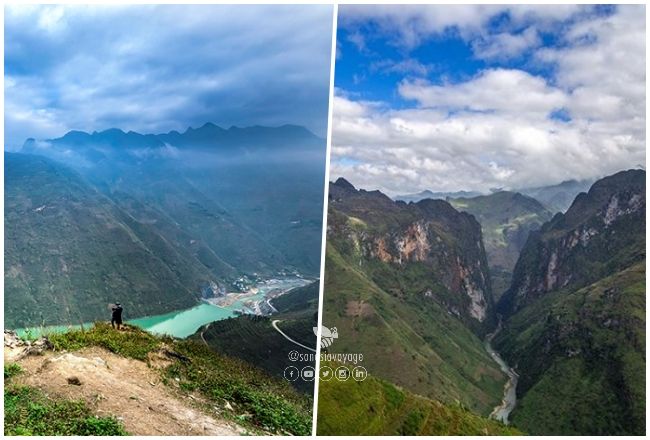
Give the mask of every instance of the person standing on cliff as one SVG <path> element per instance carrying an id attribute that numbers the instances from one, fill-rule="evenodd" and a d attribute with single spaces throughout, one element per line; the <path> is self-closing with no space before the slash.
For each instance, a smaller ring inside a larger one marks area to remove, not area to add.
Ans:
<path id="1" fill-rule="evenodd" d="M 122 315 L 123 309 L 120 303 L 118 302 L 111 307 L 112 313 L 112 315 L 111 324 L 114 329 L 117 325 L 117 330 L 120 330 L 120 327 L 122 323 Z"/>

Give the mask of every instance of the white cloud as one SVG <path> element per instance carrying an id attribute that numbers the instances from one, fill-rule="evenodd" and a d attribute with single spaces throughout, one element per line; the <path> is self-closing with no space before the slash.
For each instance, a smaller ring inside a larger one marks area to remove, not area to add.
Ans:
<path id="1" fill-rule="evenodd" d="M 472 41 L 472 47 L 474 52 L 477 57 L 482 59 L 497 60 L 507 59 L 516 57 L 528 50 L 539 46 L 542 41 L 535 26 L 530 26 L 522 32 L 517 34 L 512 34 L 508 32 L 502 32 L 482 37 Z"/>
<path id="2" fill-rule="evenodd" d="M 424 107 L 485 112 L 493 111 L 519 114 L 525 113 L 544 117 L 554 110 L 563 107 L 566 103 L 566 94 L 555 87 L 549 86 L 543 78 L 534 76 L 522 70 L 510 69 L 491 69 L 482 72 L 476 77 L 468 81 L 457 84 L 434 85 L 421 81 L 403 81 L 398 88 L 400 94 L 405 98 L 417 101 L 420 106 Z"/>
<path id="3" fill-rule="evenodd" d="M 611 15 L 584 14 L 582 8 L 509 7 L 512 21 L 529 24 L 513 35 L 503 30 L 473 48 L 478 56 L 493 58 L 498 51 L 512 56 L 540 45 L 537 30 L 552 28 L 554 21 L 583 14 L 562 26 L 558 47 L 534 49 L 533 64 L 550 67 L 553 74 L 548 78 L 515 68 L 491 68 L 461 82 L 436 84 L 420 79 L 404 79 L 397 84 L 399 96 L 414 103 L 411 108 L 391 109 L 384 103 L 357 101 L 343 90 L 337 90 L 334 104 L 331 178 L 343 176 L 359 187 L 382 190 L 391 195 L 429 189 L 436 191 L 487 190 L 493 187 L 517 188 L 557 183 L 567 179 L 596 178 L 645 163 L 645 12 L 643 6 L 621 6 Z M 407 23 L 404 33 L 409 34 L 416 26 L 410 23 L 412 12 L 409 8 L 373 11 L 372 15 L 386 27 Z M 471 28 L 479 35 L 487 11 L 471 8 L 455 20 L 468 33 Z M 449 25 L 454 14 L 434 19 L 421 18 L 431 32 Z M 558 109 L 568 115 L 569 121 L 553 117 Z M 442 9 L 433 7 L 427 17 L 432 17 Z M 351 18 L 360 20 L 365 14 L 359 14 Z"/>
<path id="4" fill-rule="evenodd" d="M 19 147 L 27 137 L 57 137 L 72 129 L 91 131 L 115 127 L 142 132 L 165 132 L 172 129 L 181 130 L 210 121 L 225 126 L 301 124 L 322 136 L 326 133 L 330 63 L 332 9 L 327 5 L 91 5 L 22 5 L 7 6 L 5 13 L 5 78 L 11 78 L 5 84 L 5 147 Z"/>
<path id="5" fill-rule="evenodd" d="M 576 5 L 439 5 L 401 5 L 397 7 L 393 5 L 340 5 L 339 10 L 339 24 L 348 27 L 354 27 L 371 20 L 376 25 L 379 33 L 389 38 L 392 44 L 408 49 L 413 49 L 427 39 L 450 32 L 456 32 L 460 37 L 473 44 L 476 57 L 490 59 L 517 56 L 525 50 L 537 46 L 540 42 L 537 30 L 550 30 L 558 23 L 589 10 L 590 6 Z M 509 21 L 496 31 L 489 29 L 489 23 L 497 14 L 508 14 Z M 358 32 L 353 33 L 355 40 L 363 39 L 365 48 L 365 36 Z"/>

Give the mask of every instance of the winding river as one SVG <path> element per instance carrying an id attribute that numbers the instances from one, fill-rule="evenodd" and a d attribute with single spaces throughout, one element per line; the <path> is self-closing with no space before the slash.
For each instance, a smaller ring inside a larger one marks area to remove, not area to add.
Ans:
<path id="1" fill-rule="evenodd" d="M 485 349 L 490 355 L 499 365 L 501 369 L 509 378 L 504 387 L 504 391 L 501 404 L 495 407 L 489 417 L 500 421 L 507 425 L 509 422 L 508 417 L 516 405 L 516 388 L 519 376 L 513 368 L 509 367 L 505 361 L 501 357 L 494 349 L 491 344 L 492 340 L 501 330 L 501 320 L 499 317 L 499 322 L 495 331 L 487 336 L 485 342 Z"/>

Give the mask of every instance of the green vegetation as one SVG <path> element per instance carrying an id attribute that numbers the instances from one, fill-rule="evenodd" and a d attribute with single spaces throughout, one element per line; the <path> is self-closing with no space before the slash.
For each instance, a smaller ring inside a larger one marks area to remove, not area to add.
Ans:
<path id="1" fill-rule="evenodd" d="M 4 378 L 5 380 L 10 379 L 22 372 L 21 366 L 15 363 L 9 363 L 4 365 Z"/>
<path id="2" fill-rule="evenodd" d="M 121 300 L 129 317 L 161 313 L 191 307 L 198 302 L 200 288 L 215 276 L 184 250 L 149 227 L 148 217 L 138 222 L 71 169 L 39 156 L 5 153 L 5 328 L 61 324 L 78 324 L 111 317 L 107 305 Z"/>
<path id="3" fill-rule="evenodd" d="M 8 386 L 4 393 L 4 409 L 5 413 L 4 426 L 4 434 L 8 436 L 41 436 L 45 435 L 62 436 L 116 436 L 127 435 L 120 423 L 114 417 L 100 417 L 93 415 L 85 403 L 81 401 L 61 400 L 52 399 L 44 395 L 34 388 L 23 386 Z"/>
<path id="4" fill-rule="evenodd" d="M 160 344 L 162 340 L 148 333 L 131 326 L 125 326 L 126 331 L 117 331 L 112 328 L 110 324 L 98 322 L 91 329 L 85 330 L 75 330 L 64 333 L 54 333 L 49 336 L 50 341 L 56 350 L 63 350 L 72 351 L 89 346 L 96 346 L 104 348 L 112 352 L 123 356 L 140 360 L 146 360 L 148 353 L 156 349 Z M 170 338 L 167 342 L 171 342 Z"/>
<path id="5" fill-rule="evenodd" d="M 362 353 L 364 365 L 370 373 L 424 396 L 448 404 L 460 402 L 469 410 L 487 416 L 501 400 L 506 377 L 485 350 L 481 339 L 494 322 L 487 261 L 481 242 L 480 226 L 471 215 L 459 212 L 446 202 L 438 200 L 424 200 L 414 204 L 397 203 L 377 191 L 356 190 L 342 179 L 330 186 L 330 201 L 328 216 L 323 325 L 337 328 L 339 336 L 331 350 L 338 353 Z M 482 292 L 484 319 L 479 322 L 470 312 L 468 289 Z"/>
<path id="6" fill-rule="evenodd" d="M 629 170 L 601 179 L 594 184 L 587 194 L 579 195 L 566 214 L 557 214 L 538 231 L 532 234 L 523 249 L 514 271 L 511 287 L 500 300 L 499 307 L 504 315 L 509 315 L 535 301 L 546 293 L 562 288 L 578 289 L 625 269 L 645 258 L 645 172 L 641 170 Z"/>
<path id="7" fill-rule="evenodd" d="M 74 330 L 67 333 L 51 335 L 50 339 L 56 350 L 76 350 L 90 346 L 98 346 L 120 355 L 140 360 L 147 360 L 150 352 L 161 350 L 173 354 L 174 362 L 163 371 L 165 381 L 178 383 L 183 391 L 200 391 L 207 399 L 216 403 L 223 404 L 224 400 L 231 404 L 238 414 L 244 414 L 244 418 L 237 418 L 238 423 L 256 429 L 300 435 L 308 435 L 311 429 L 311 402 L 309 397 L 297 392 L 283 379 L 275 378 L 243 361 L 216 353 L 201 342 L 156 337 L 135 327 L 127 326 L 125 331 L 115 331 L 107 323 L 98 323 L 89 330 Z"/>
<path id="8" fill-rule="evenodd" d="M 368 376 L 363 382 L 357 382 L 351 379 L 344 382 L 336 380 L 321 381 L 319 387 L 319 404 L 317 430 L 317 435 L 428 435 L 432 436 L 445 435 L 521 435 L 518 430 L 476 415 L 458 404 L 443 404 L 403 390 L 383 380 Z"/>
<path id="9" fill-rule="evenodd" d="M 152 163 L 131 157 L 107 158 L 103 152 L 88 158 L 89 162 L 100 161 L 97 167 L 72 168 L 40 156 L 12 153 L 5 153 L 5 326 L 12 329 L 37 326 L 80 324 L 110 317 L 107 304 L 119 301 L 124 305 L 125 319 L 161 314 L 195 306 L 212 282 L 223 288 L 242 275 L 269 277 L 284 271 L 315 275 L 319 271 L 322 212 L 322 162 L 302 166 L 288 165 L 268 167 L 266 162 L 234 161 L 225 166 L 212 163 L 204 168 L 187 170 L 178 159 Z M 113 139 L 105 139 L 107 149 Z"/>
<path id="10" fill-rule="evenodd" d="M 397 298 L 383 290 L 360 270 L 344 259 L 332 245 L 328 243 L 327 248 L 323 324 L 330 327 L 337 327 L 339 336 L 333 347 L 334 352 L 364 353 L 364 367 L 375 375 L 392 381 L 408 389 L 420 392 L 427 397 L 449 403 L 459 401 L 476 413 L 487 415 L 501 399 L 505 376 L 485 351 L 482 341 L 459 320 L 430 298 L 421 295 Z M 325 397 L 319 396 L 319 406 Z"/>
<path id="11" fill-rule="evenodd" d="M 217 355 L 205 345 L 192 341 L 182 341 L 175 344 L 175 348 L 180 354 L 189 358 L 191 362 L 178 362 L 167 368 L 165 374 L 168 379 L 180 379 L 181 388 L 188 390 L 198 390 L 211 400 L 221 402 L 225 399 L 242 412 L 249 415 L 239 422 L 246 422 L 265 430 L 296 435 L 309 435 L 311 431 L 311 399 L 293 390 L 287 381 L 269 376 L 241 361 Z"/>
<path id="12" fill-rule="evenodd" d="M 565 214 L 557 214 L 529 239 L 516 266 L 512 286 L 504 295 L 499 305 L 505 316 L 505 326 L 493 343 L 510 365 L 514 365 L 520 375 L 517 391 L 520 400 L 510 418 L 525 431 L 539 435 L 641 435 L 645 433 L 645 190 L 645 171 L 629 170 L 599 180 L 585 193 L 579 195 Z"/>
<path id="13" fill-rule="evenodd" d="M 319 282 L 317 281 L 306 286 L 293 289 L 285 294 L 271 300 L 271 304 L 281 313 L 298 312 L 318 312 L 319 290 Z"/>
<path id="14" fill-rule="evenodd" d="M 199 330 L 191 339 L 198 341 L 204 340 L 214 351 L 238 358 L 263 369 L 273 375 L 282 377 L 287 366 L 294 365 L 301 369 L 305 365 L 313 365 L 313 362 L 290 362 L 287 357 L 289 352 L 294 350 L 304 355 L 310 354 L 311 352 L 290 342 L 272 327 L 272 320 L 279 320 L 278 327 L 293 339 L 307 346 L 316 348 L 316 337 L 312 328 L 317 326 L 318 295 L 319 283 L 315 282 L 309 285 L 295 289 L 270 301 L 279 312 L 270 317 L 250 316 L 246 315 L 211 323 L 205 328 Z M 314 381 L 304 381 L 300 378 L 290 384 L 311 396 L 314 388 Z"/>
<path id="15" fill-rule="evenodd" d="M 330 186 L 330 203 L 328 209 L 328 241 L 350 265 L 356 268 L 384 291 L 397 298 L 417 299 L 422 296 L 426 296 L 446 309 L 478 335 L 484 335 L 496 325 L 488 264 L 482 242 L 481 227 L 473 216 L 456 210 L 447 202 L 440 200 L 424 200 L 414 204 L 397 203 L 378 191 L 355 190 L 350 184 L 341 179 Z M 476 310 L 469 295 L 469 290 L 480 295 L 479 307 L 485 316 L 480 321 L 470 309 Z"/>
<path id="16" fill-rule="evenodd" d="M 511 317 L 495 343 L 512 365 L 516 365 L 520 375 L 518 393 L 521 397 L 511 417 L 515 424 L 531 434 L 542 435 L 644 435 L 645 428 L 645 260 L 629 268 L 579 290 L 566 289 L 549 294 Z"/>
<path id="17" fill-rule="evenodd" d="M 495 300 L 509 287 L 512 274 L 520 252 L 528 237 L 530 231 L 539 229 L 543 223 L 551 219 L 552 215 L 543 205 L 536 200 L 518 193 L 501 191 L 489 195 L 470 198 L 462 198 L 450 199 L 449 203 L 457 209 L 474 215 L 481 225 L 484 244 L 491 275 Z"/>

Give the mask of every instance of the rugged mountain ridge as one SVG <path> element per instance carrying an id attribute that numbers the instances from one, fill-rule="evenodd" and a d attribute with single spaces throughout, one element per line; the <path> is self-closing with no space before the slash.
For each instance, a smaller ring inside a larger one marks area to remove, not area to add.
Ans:
<path id="1" fill-rule="evenodd" d="M 594 181 L 593 179 L 576 180 L 574 179 L 564 181 L 558 184 L 539 187 L 517 189 L 521 193 L 534 198 L 539 201 L 550 210 L 555 213 L 558 212 L 565 212 L 571 205 L 576 196 L 580 193 L 588 191 Z"/>
<path id="2" fill-rule="evenodd" d="M 445 201 L 428 200 L 413 204 L 393 201 L 378 191 L 357 190 L 347 181 L 340 179 L 330 185 L 328 219 L 323 325 L 337 328 L 339 336 L 332 348 L 335 352 L 363 353 L 363 364 L 370 373 L 428 397 L 447 403 L 459 402 L 478 414 L 488 415 L 501 398 L 505 376 L 484 349 L 481 337 L 495 324 L 486 257 L 482 246 L 480 226 L 471 215 L 458 212 Z"/>
<path id="3" fill-rule="evenodd" d="M 198 235 L 207 247 L 201 253 L 211 260 L 210 253 L 219 248 L 219 256 L 229 255 L 228 264 L 243 272 L 269 275 L 282 270 L 296 270 L 316 276 L 320 267 L 320 242 L 322 227 L 322 200 L 325 154 L 325 141 L 301 126 L 265 127 L 261 126 L 220 128 L 210 122 L 199 128 L 189 128 L 183 133 L 173 131 L 165 134 L 142 134 L 113 129 L 90 133 L 72 131 L 59 138 L 46 140 L 27 139 L 22 149 L 23 153 L 42 155 L 71 167 L 118 204 L 123 197 L 132 206 L 139 204 L 151 208 L 192 235 Z"/>
<path id="4" fill-rule="evenodd" d="M 645 170 L 627 170 L 597 181 L 588 192 L 579 194 L 565 214 L 558 213 L 538 231 L 531 233 L 515 268 L 512 284 L 499 303 L 500 310 L 508 316 L 550 291 L 569 287 L 578 288 L 625 268 L 645 257 Z"/>
<path id="5" fill-rule="evenodd" d="M 579 194 L 565 215 L 559 214 L 530 236 L 515 269 L 512 286 L 499 302 L 499 309 L 504 315 L 503 331 L 492 342 L 519 374 L 518 403 L 512 415 L 515 425 L 532 434 L 560 434 L 601 435 L 644 434 L 645 427 L 645 170 L 627 170 L 597 181 L 588 192 Z"/>
<path id="6" fill-rule="evenodd" d="M 358 191 L 342 178 L 330 186 L 330 205 L 333 210 L 343 213 L 353 222 L 341 221 L 335 214 L 328 226 L 328 232 L 336 243 L 339 237 L 354 244 L 353 252 L 363 259 L 378 260 L 407 273 L 413 265 L 430 271 L 429 280 L 420 280 L 424 289 L 418 293 L 446 304 L 449 310 L 473 328 L 486 328 L 493 324 L 493 304 L 489 272 L 479 223 L 470 215 L 459 212 L 445 201 L 426 199 L 416 203 L 395 202 L 378 191 Z M 414 286 L 402 283 L 390 283 L 385 279 L 384 287 L 397 296 L 407 294 L 403 290 Z M 342 240 L 338 240 L 339 246 L 344 246 Z M 379 270 L 376 277 L 382 277 Z"/>
<path id="7" fill-rule="evenodd" d="M 277 127 L 256 126 L 223 128 L 209 122 L 198 128 L 189 127 L 185 132 L 172 131 L 159 134 L 143 134 L 133 131 L 126 132 L 118 128 L 111 128 L 106 130 L 89 133 L 77 130 L 70 131 L 62 137 L 44 140 L 27 139 L 21 150 L 26 153 L 42 154 L 44 150 L 53 148 L 63 150 L 68 149 L 83 150 L 89 159 L 96 159 L 108 154 L 108 150 L 116 149 L 142 156 L 145 149 L 160 150 L 170 147 L 185 149 L 202 149 L 222 151 L 245 148 L 263 149 L 274 148 L 299 143 L 304 147 L 321 147 L 324 141 L 303 127 L 294 125 L 285 125 Z"/>
<path id="8" fill-rule="evenodd" d="M 473 215 L 481 225 L 484 243 L 492 280 L 493 292 L 496 300 L 510 285 L 512 273 L 521 251 L 531 231 L 539 229 L 543 223 L 551 219 L 552 215 L 541 203 L 534 199 L 519 193 L 506 191 L 500 191 L 487 195 L 469 198 L 449 199 L 450 204 L 460 211 L 468 212 Z"/>

